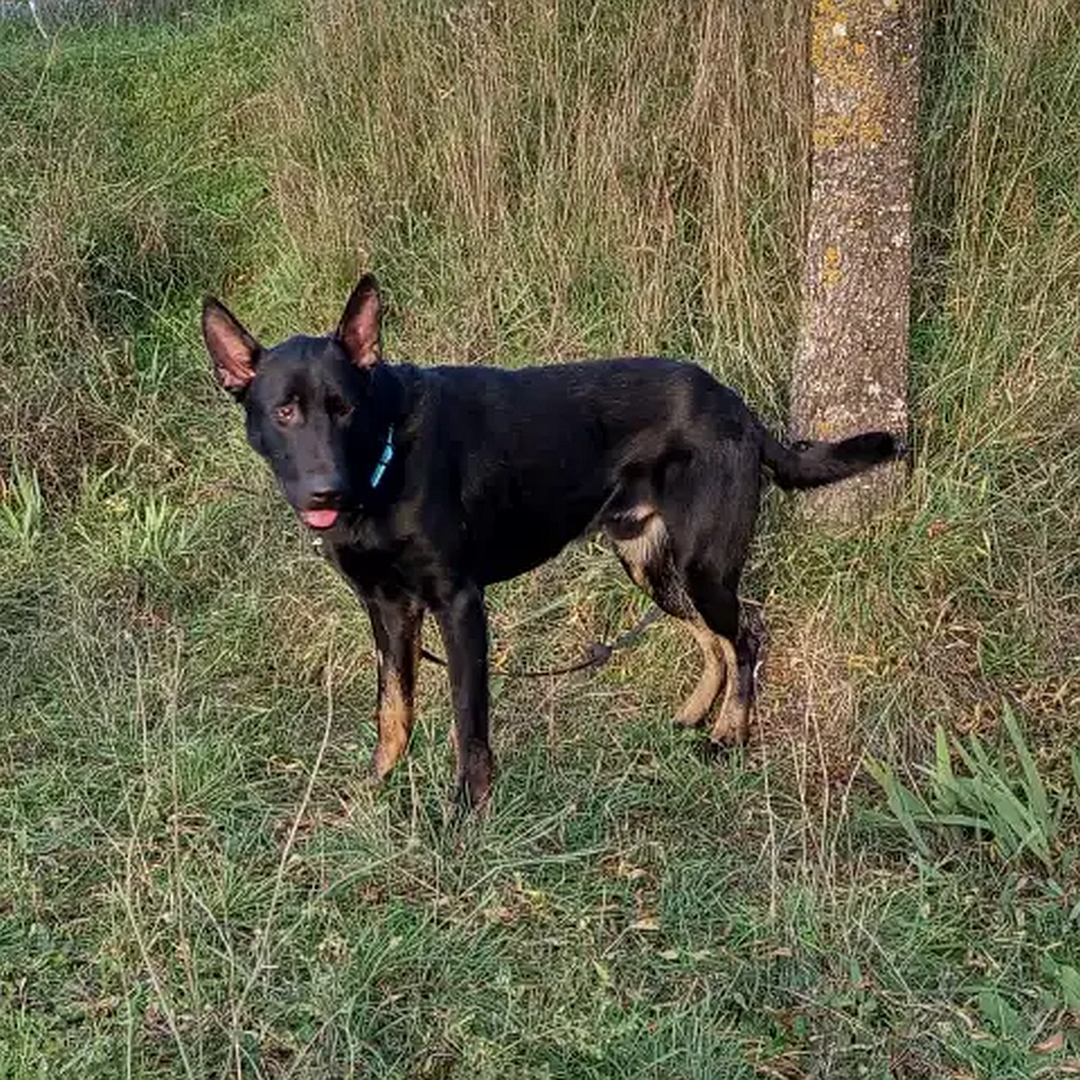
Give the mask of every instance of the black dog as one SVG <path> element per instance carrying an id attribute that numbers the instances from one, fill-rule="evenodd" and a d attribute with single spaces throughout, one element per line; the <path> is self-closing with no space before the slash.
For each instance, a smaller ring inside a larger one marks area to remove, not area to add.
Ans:
<path id="1" fill-rule="evenodd" d="M 762 465 L 787 489 L 832 483 L 897 455 L 897 440 L 882 431 L 788 448 L 774 440 L 738 396 L 695 365 L 667 359 L 633 358 L 542 366 L 514 372 L 490 368 L 389 366 L 380 360 L 380 300 L 375 280 L 369 274 L 353 290 L 335 334 L 319 337 L 297 336 L 265 350 L 219 302 L 206 298 L 201 326 L 220 384 L 245 406 L 247 439 L 269 463 L 287 499 L 367 607 L 378 651 L 378 739 L 371 770 L 381 780 L 405 751 L 411 732 L 421 624 L 426 608 L 435 612 L 445 646 L 456 718 L 457 791 L 478 806 L 487 800 L 493 768 L 488 736 L 487 641 L 484 586 L 535 568 L 589 529 L 609 535 L 627 572 L 665 611 L 686 621 L 704 656 L 704 673 L 675 719 L 678 724 L 700 725 L 724 689 L 709 735 L 715 742 L 746 739 L 754 647 L 739 635 L 738 584 L 758 510 Z"/>

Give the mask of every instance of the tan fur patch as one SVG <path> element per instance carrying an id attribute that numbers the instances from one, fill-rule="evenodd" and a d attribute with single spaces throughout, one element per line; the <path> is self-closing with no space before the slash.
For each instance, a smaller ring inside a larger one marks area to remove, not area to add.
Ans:
<path id="1" fill-rule="evenodd" d="M 721 644 L 724 640 L 714 633 L 699 618 L 687 624 L 699 646 L 704 660 L 704 668 L 696 687 L 683 704 L 675 718 L 676 724 L 692 727 L 701 723 L 705 718 L 726 680 L 730 684 L 729 670 L 726 664 L 726 655 Z"/>
<path id="2" fill-rule="evenodd" d="M 715 720 L 710 731 L 710 740 L 715 743 L 745 743 L 749 733 L 749 703 L 741 699 L 738 690 L 738 663 L 735 648 L 728 639 L 717 635 L 716 639 L 722 652 L 726 671 L 728 672 L 723 699 Z"/>
<path id="3" fill-rule="evenodd" d="M 377 717 L 378 739 L 372 766 L 376 778 L 381 780 L 395 765 L 407 748 L 413 723 L 414 711 L 411 696 L 406 694 L 397 671 L 387 663 L 383 672 Z"/>
<path id="4" fill-rule="evenodd" d="M 666 540 L 667 530 L 662 518 L 650 507 L 643 506 L 636 508 L 629 516 L 635 519 L 644 521 L 644 527 L 640 535 L 631 539 L 616 541 L 615 545 L 620 557 L 624 560 L 632 580 L 644 591 L 649 592 L 650 588 L 645 572 L 645 567 L 655 560 L 655 556 Z"/>

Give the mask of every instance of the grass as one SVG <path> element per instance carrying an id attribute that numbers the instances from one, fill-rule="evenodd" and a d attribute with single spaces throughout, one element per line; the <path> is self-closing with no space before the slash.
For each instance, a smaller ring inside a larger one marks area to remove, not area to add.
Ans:
<path id="1" fill-rule="evenodd" d="M 805 204 L 805 3 L 712 4 L 300 2 L 98 6 L 78 22 L 39 0 L 49 42 L 29 23 L 5 22 L 0 58 L 0 782 L 0 1076 L 783 1077 L 1069 1076 L 1080 1068 L 1074 747 L 1080 683 L 1080 409 L 1075 304 L 1080 277 L 1080 26 L 1065 2 L 937 1 L 926 9 L 911 367 L 916 464 L 902 504 L 867 528 L 837 536 L 807 534 L 780 493 L 769 493 L 746 593 L 766 604 L 771 640 L 752 746 L 711 764 L 667 720 L 694 675 L 696 649 L 664 623 L 596 676 L 493 684 L 499 785 L 490 821 L 446 822 L 448 704 L 443 673 L 424 668 L 421 721 L 409 760 L 378 795 L 362 789 L 374 687 L 368 631 L 347 591 L 318 561 L 245 447 L 237 415 L 211 385 L 195 328 L 200 293 L 215 290 L 265 338 L 329 325 L 359 269 L 375 268 L 390 294 L 390 352 L 406 359 L 521 364 L 567 355 L 661 350 L 697 357 L 782 428 Z M 534 574 L 491 590 L 496 665 L 553 667 L 632 623 L 643 604 L 591 539 Z M 925 795 L 935 776 L 1046 812 L 1040 854 L 949 823 L 958 808 Z M 863 765 L 885 763 L 899 815 Z M 914 841 L 897 790 L 922 798 Z"/>

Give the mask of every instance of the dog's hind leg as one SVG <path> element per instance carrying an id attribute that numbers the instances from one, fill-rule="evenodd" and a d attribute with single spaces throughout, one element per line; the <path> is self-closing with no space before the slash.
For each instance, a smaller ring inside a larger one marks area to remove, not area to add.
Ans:
<path id="1" fill-rule="evenodd" d="M 661 516 L 649 505 L 640 505 L 629 509 L 607 527 L 621 562 L 631 579 L 651 597 L 662 610 L 686 623 L 701 651 L 704 666 L 698 683 L 677 712 L 673 722 L 681 726 L 696 727 L 704 721 L 727 679 L 728 668 L 722 640 L 712 631 L 695 608 L 674 562 L 666 526 Z"/>
<path id="2" fill-rule="evenodd" d="M 683 703 L 674 719 L 674 723 L 681 726 L 696 727 L 703 723 L 719 694 L 728 681 L 728 673 L 731 669 L 728 665 L 723 647 L 724 641 L 709 629 L 699 615 L 687 623 L 701 651 L 704 665 L 702 673 L 695 688 Z"/>
<path id="3" fill-rule="evenodd" d="M 420 637 L 424 608 L 415 602 L 392 602 L 371 599 L 366 601 L 378 653 L 378 697 L 377 714 L 378 738 L 371 765 L 372 782 L 381 782 L 403 755 L 408 746 L 414 719 L 414 697 L 416 674 L 419 661 Z"/>
<path id="4" fill-rule="evenodd" d="M 756 657 L 756 638 L 741 631 L 738 587 L 757 516 L 760 485 L 759 463 L 754 445 L 730 444 L 697 461 L 683 471 L 667 474 L 660 508 L 669 530 L 677 577 L 710 637 L 709 647 L 718 651 L 726 677 L 720 701 L 714 707 L 709 739 L 715 743 L 741 743 L 747 741 Z"/>
<path id="5" fill-rule="evenodd" d="M 714 634 L 728 674 L 722 699 L 709 733 L 710 740 L 716 744 L 745 743 L 749 732 L 749 713 L 752 697 L 755 648 L 748 636 L 740 633 L 739 602 L 736 590 L 737 575 L 729 571 L 725 576 L 708 563 L 696 562 L 688 566 L 687 579 L 688 590 L 710 631 Z"/>

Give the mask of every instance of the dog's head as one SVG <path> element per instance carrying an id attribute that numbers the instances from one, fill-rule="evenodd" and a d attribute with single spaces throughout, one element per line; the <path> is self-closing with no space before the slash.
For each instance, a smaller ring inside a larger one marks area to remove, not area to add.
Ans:
<path id="1" fill-rule="evenodd" d="M 385 402 L 377 391 L 376 371 L 380 360 L 380 299 L 375 277 L 366 274 L 352 291 L 335 333 L 321 337 L 297 336 L 265 349 L 220 302 L 209 296 L 203 301 L 202 330 L 218 382 L 245 408 L 247 436 L 252 447 L 268 461 L 288 501 L 311 528 L 326 529 L 334 525 L 342 512 L 361 510 L 381 476 L 392 450 L 392 430 Z"/>

